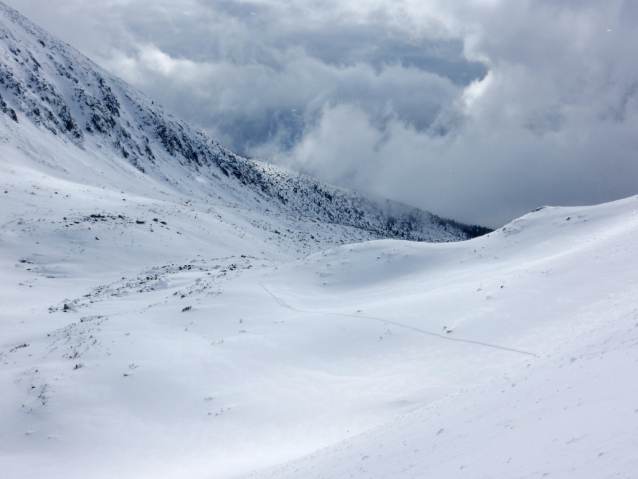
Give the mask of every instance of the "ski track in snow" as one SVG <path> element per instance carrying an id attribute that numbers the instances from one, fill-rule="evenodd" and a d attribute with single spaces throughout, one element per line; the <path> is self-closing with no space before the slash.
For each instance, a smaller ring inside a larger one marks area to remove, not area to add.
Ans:
<path id="1" fill-rule="evenodd" d="M 279 304 L 283 307 L 302 313 L 328 315 L 354 318 L 359 319 L 368 319 L 381 322 L 385 324 L 390 324 L 428 335 L 437 337 L 444 340 L 474 344 L 487 347 L 518 353 L 536 357 L 535 353 L 528 352 L 483 342 L 466 339 L 455 338 L 427 331 L 386 319 L 362 315 L 356 315 L 336 313 L 316 311 L 311 311 L 299 309 L 292 307 L 276 296 L 264 285 L 260 283 L 262 288 Z"/>

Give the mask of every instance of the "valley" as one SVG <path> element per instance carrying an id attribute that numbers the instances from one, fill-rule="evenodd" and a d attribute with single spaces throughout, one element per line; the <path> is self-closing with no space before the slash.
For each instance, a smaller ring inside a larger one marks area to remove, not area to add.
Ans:
<path id="1" fill-rule="evenodd" d="M 631 477 L 636 468 L 635 437 L 638 406 L 633 384 L 638 377 L 637 196 L 595 207 L 542 207 L 494 231 L 453 222 L 416 208 L 327 185 L 306 176 L 234 155 L 36 27 L 0 3 L 3 112 L 0 116 L 0 391 L 0 466 L 4 478 L 282 478 L 485 477 Z"/>

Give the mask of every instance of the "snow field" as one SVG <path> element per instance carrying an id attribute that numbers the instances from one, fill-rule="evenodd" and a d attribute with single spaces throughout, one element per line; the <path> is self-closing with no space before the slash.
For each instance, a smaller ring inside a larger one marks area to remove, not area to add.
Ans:
<path id="1" fill-rule="evenodd" d="M 46 271 L 26 272 L 29 263 L 17 263 L 20 277 L 2 278 L 10 291 L 38 291 L 40 303 L 7 305 L 3 329 L 11 333 L 2 349 L 5 423 L 1 443 L 10 477 L 113 477 L 223 477 L 231 477 L 294 459 L 359 434 L 347 444 L 357 452 L 345 456 L 338 445 L 309 460 L 317 477 L 358 474 L 362 477 L 398 474 L 412 478 L 482 464 L 467 475 L 527 471 L 544 455 L 546 470 L 567 474 L 590 449 L 560 447 L 563 435 L 548 440 L 524 401 L 543 402 L 540 418 L 552 424 L 549 432 L 582 437 L 583 415 L 610 414 L 609 407 L 629 409 L 631 385 L 608 373 L 598 396 L 592 394 L 604 369 L 595 362 L 597 348 L 617 330 L 633 330 L 635 317 L 636 197 L 590 208 L 548 208 L 531 214 L 486 237 L 462 243 L 432 245 L 387 240 L 339 247 L 292 262 L 241 255 L 211 257 L 184 221 L 182 245 L 196 255 L 189 260 L 166 262 L 164 248 L 126 253 L 131 266 L 123 279 L 113 263 L 98 260 L 123 249 L 116 243 L 111 253 L 87 240 L 84 254 L 70 256 L 64 241 L 56 246 L 66 253 L 62 278 L 46 278 Z M 614 443 L 599 429 L 611 423 L 597 424 L 579 444 L 604 453 L 596 464 L 603 471 L 625 470 L 634 458 L 628 447 L 632 434 L 624 415 Z M 619 362 L 632 357 L 635 340 L 624 338 L 602 363 L 632 376 Z M 502 421 L 527 432 L 537 445 L 530 459 L 520 459 L 521 444 L 511 439 Z M 266 472 L 266 477 L 297 477 L 311 474 L 294 462 L 280 470 Z M 364 451 L 386 429 L 394 441 L 382 437 L 384 454 L 376 458 Z M 149 241 L 136 226 L 113 228 L 113 235 Z M 564 381 L 564 370 L 576 371 L 571 388 L 552 397 L 550 390 Z M 562 418 L 561 407 L 574 407 L 575 398 L 592 398 L 586 407 Z M 518 459 L 507 462 L 500 453 L 478 461 L 477 451 L 505 450 Z M 403 441 L 416 445 L 414 459 L 400 452 Z M 3 250 L 16 257 L 24 242 Z M 61 294 L 66 281 L 78 294 Z M 208 248 L 222 252 L 226 247 L 211 241 Z M 15 284 L 20 278 L 33 278 L 29 286 Z M 460 433 L 448 440 L 445 432 L 453 429 Z M 382 426 L 407 413 L 406 420 Z M 135 262 L 149 264 L 135 272 Z M 482 425 L 477 433 L 469 421 Z"/>

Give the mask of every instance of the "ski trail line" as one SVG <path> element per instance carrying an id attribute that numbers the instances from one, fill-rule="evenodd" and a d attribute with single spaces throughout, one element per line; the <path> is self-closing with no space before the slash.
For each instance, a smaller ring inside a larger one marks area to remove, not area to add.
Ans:
<path id="1" fill-rule="evenodd" d="M 269 290 L 261 282 L 259 283 L 266 292 L 281 306 L 297 312 L 312 314 L 318 314 L 356 318 L 361 319 L 368 319 L 390 324 L 442 339 L 446 340 L 473 344 L 531 356 L 536 357 L 537 355 L 533 353 L 474 340 L 455 338 L 431 332 L 385 319 L 361 315 L 357 315 L 303 310 L 292 307 L 279 298 Z"/>

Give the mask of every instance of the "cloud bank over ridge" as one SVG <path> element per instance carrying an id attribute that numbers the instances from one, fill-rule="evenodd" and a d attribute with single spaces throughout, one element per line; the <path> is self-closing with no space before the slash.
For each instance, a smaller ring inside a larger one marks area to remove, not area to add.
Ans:
<path id="1" fill-rule="evenodd" d="M 124 79 L 237 152 L 288 166 L 328 181 L 396 199 L 462 221 L 497 226 L 541 204 L 592 204 L 634 194 L 638 191 L 637 131 L 638 123 L 638 62 L 633 61 L 638 47 L 638 7 L 631 1 L 528 0 L 514 3 L 499 0 L 415 1 L 331 1 L 137 0 L 7 0 L 9 4 Z"/>

